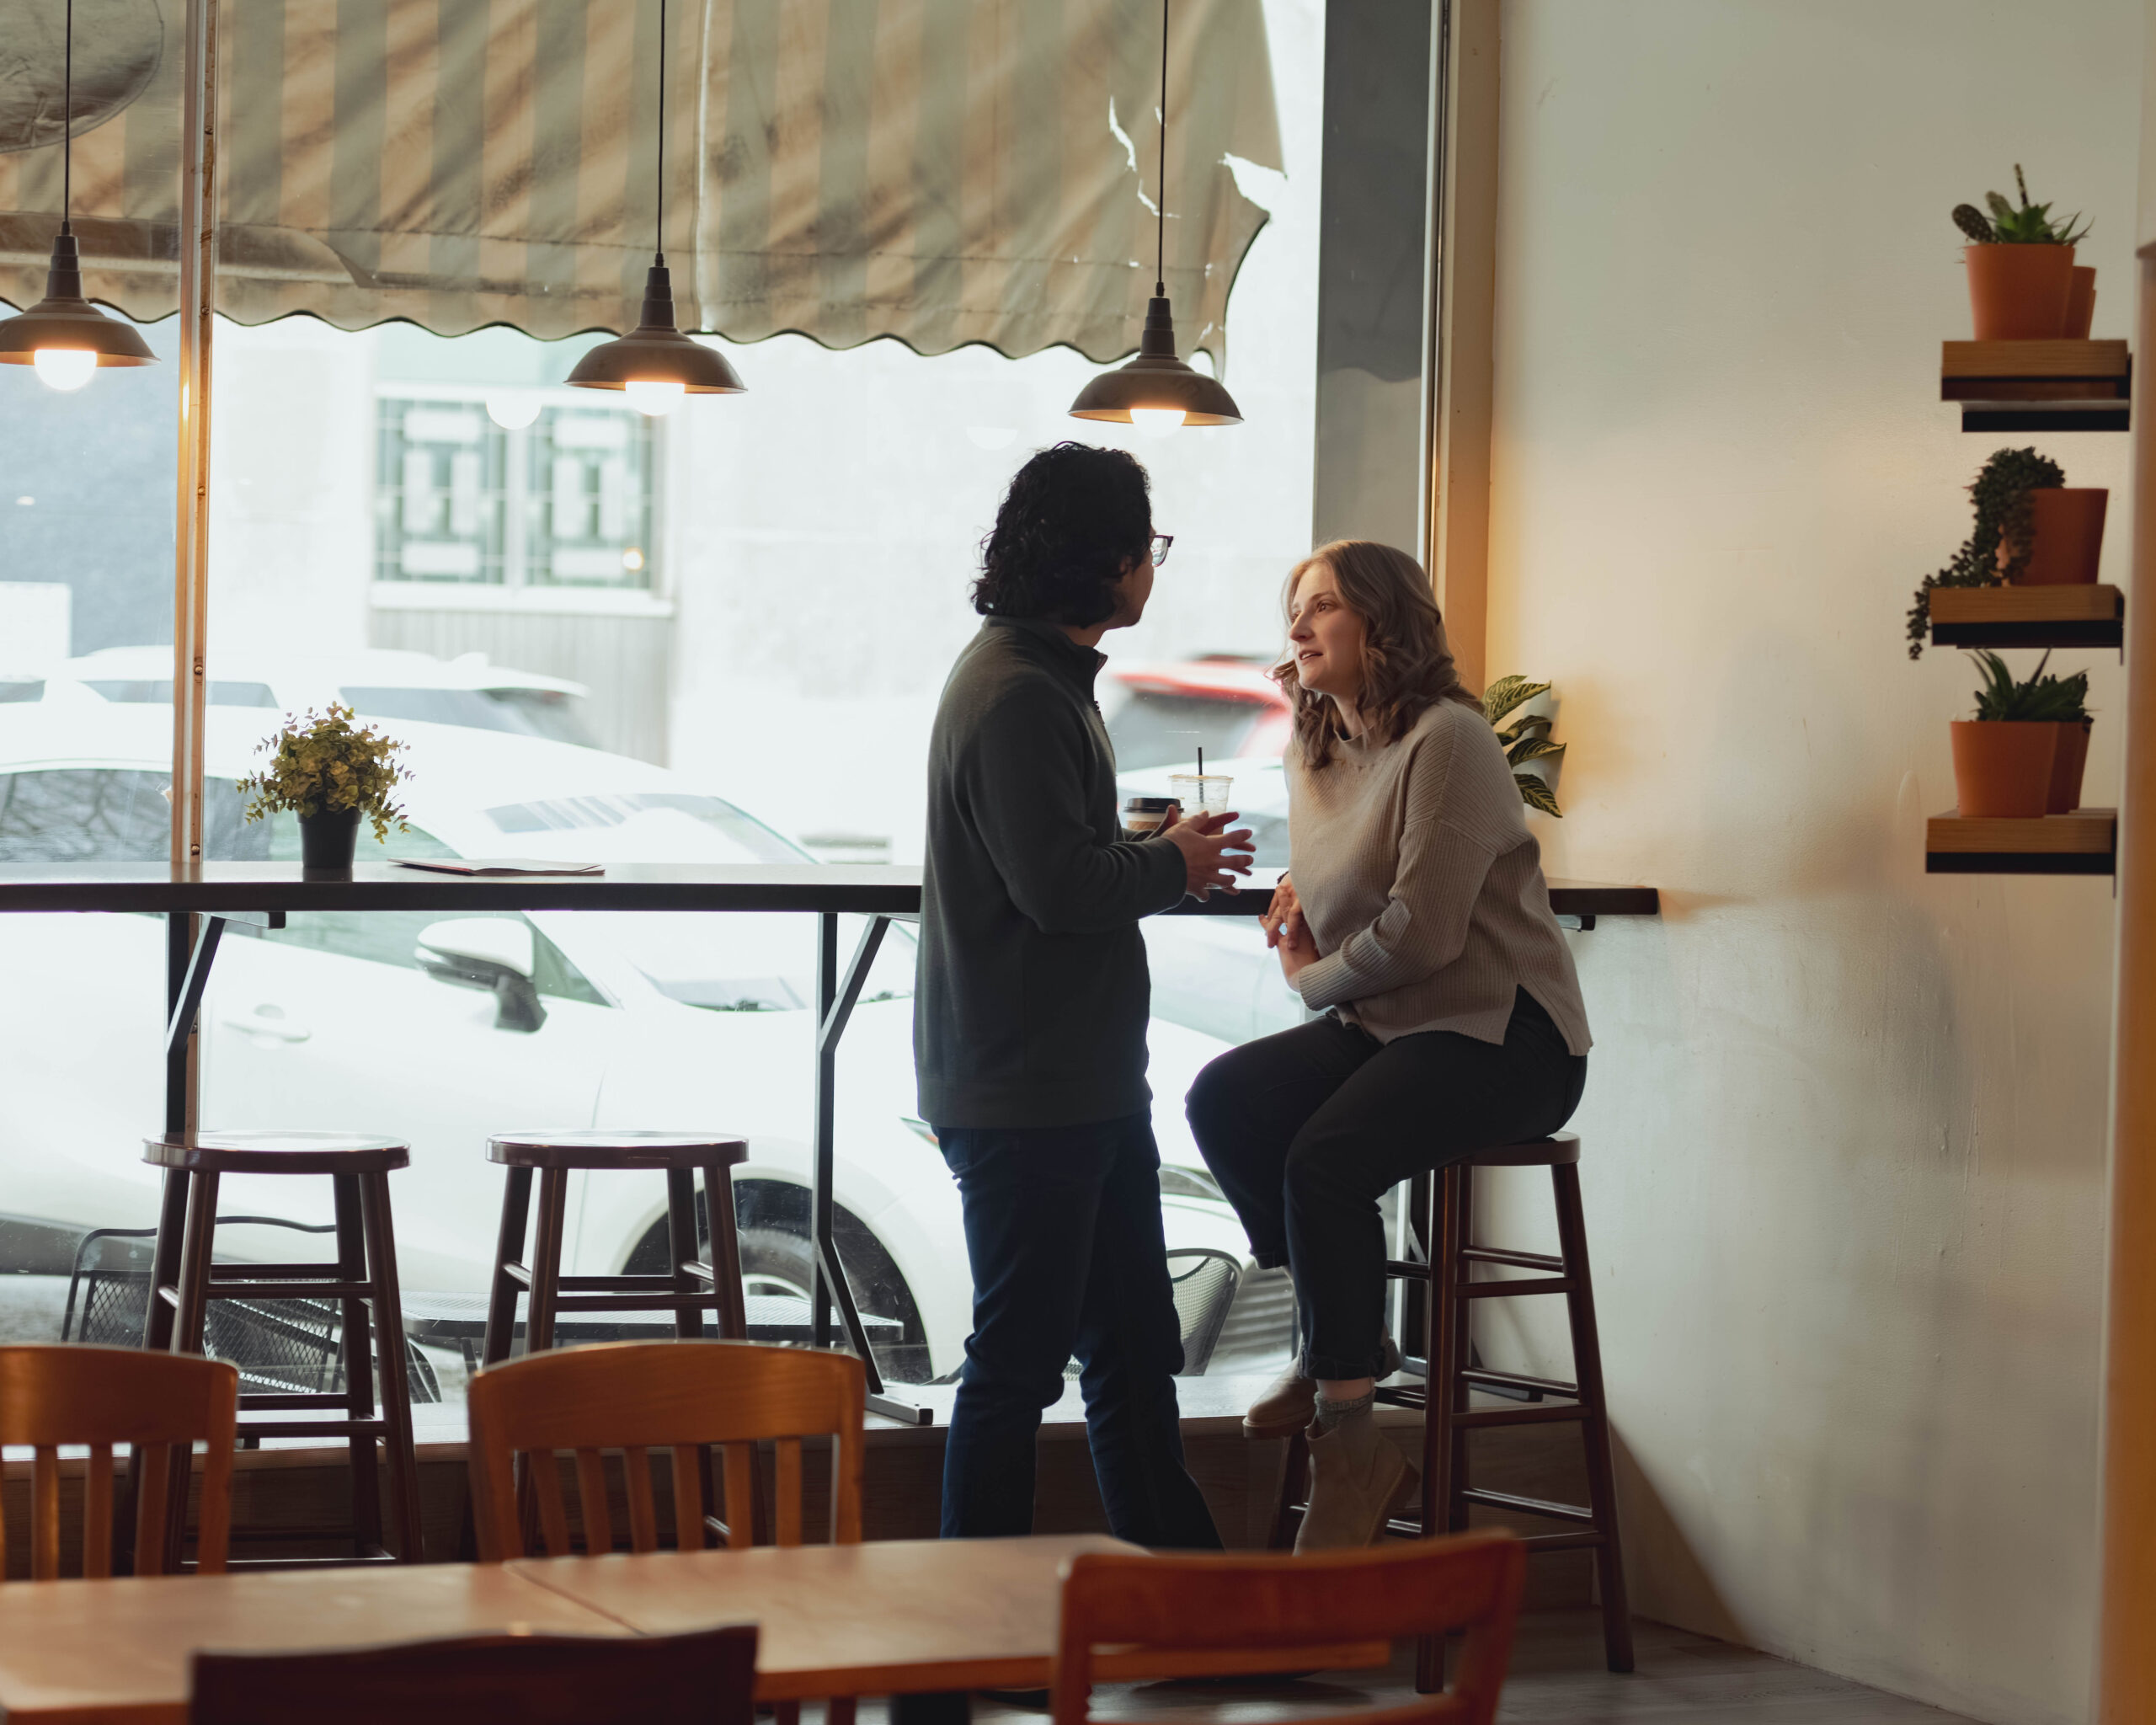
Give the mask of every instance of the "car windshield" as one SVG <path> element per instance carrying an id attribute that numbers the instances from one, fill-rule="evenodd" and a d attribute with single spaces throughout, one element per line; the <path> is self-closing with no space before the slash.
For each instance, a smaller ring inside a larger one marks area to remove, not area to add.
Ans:
<path id="1" fill-rule="evenodd" d="M 577 710 L 574 697 L 559 692 L 524 688 L 467 689 L 416 686 L 348 685 L 339 687 L 339 697 L 362 717 L 420 722 L 500 732 L 593 746 L 593 740 Z"/>
<path id="2" fill-rule="evenodd" d="M 578 927 L 597 929 L 606 944 L 628 959 L 662 993 L 685 1004 L 715 1012 L 763 1012 L 803 1010 L 814 1002 L 814 919 L 790 915 L 624 912 L 579 912 Z M 914 984 L 915 945 L 910 930 L 894 925 L 888 930 L 860 998 L 863 1002 L 910 997 Z M 865 918 L 841 918 L 841 975 L 861 936 Z"/>
<path id="3" fill-rule="evenodd" d="M 1194 760 L 1200 750 L 1216 760 L 1237 756 L 1268 710 L 1265 704 L 1229 697 L 1172 693 L 1147 689 L 1133 690 L 1107 722 L 1118 770 L 1136 770 Z"/>

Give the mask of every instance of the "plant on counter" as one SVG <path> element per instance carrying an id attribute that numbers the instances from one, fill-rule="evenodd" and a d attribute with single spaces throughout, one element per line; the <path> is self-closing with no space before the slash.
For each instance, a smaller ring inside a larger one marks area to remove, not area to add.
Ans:
<path id="1" fill-rule="evenodd" d="M 1908 616 L 1908 657 L 1919 660 L 1924 649 L 1929 622 L 1929 595 L 1935 587 L 1992 587 L 2010 580 L 2026 567 L 2030 553 L 2032 490 L 2064 486 L 2065 475 L 2059 465 L 2031 448 L 1999 450 L 1988 459 L 1969 489 L 1976 515 L 1971 536 L 1944 569 L 1923 579 Z"/>
<path id="2" fill-rule="evenodd" d="M 280 730 L 257 746 L 271 757 L 266 765 L 237 785 L 241 793 L 253 793 L 244 814 L 249 823 L 280 811 L 293 812 L 305 825 L 325 815 L 348 817 L 355 830 L 360 819 L 371 821 L 376 841 L 385 841 L 391 824 L 407 830 L 402 807 L 392 799 L 395 788 L 413 776 L 394 756 L 407 745 L 368 726 L 355 726 L 353 709 L 332 702 L 319 716 L 310 708 L 302 720 L 288 717 Z"/>
<path id="3" fill-rule="evenodd" d="M 1985 200 L 1991 214 L 1989 220 L 1972 204 L 1956 205 L 1951 215 L 1957 227 L 1974 243 L 2076 245 L 2089 231 L 2087 222 L 2075 227 L 2080 213 L 2056 223 L 2049 216 L 2051 203 L 2035 204 L 2030 200 L 2020 164 L 2015 163 L 2015 177 L 2020 203 L 2016 208 L 1996 191 L 1986 192 Z"/>
<path id="4" fill-rule="evenodd" d="M 1536 759 L 1556 762 L 1567 745 L 1550 740 L 1555 718 L 1546 714 L 1526 714 L 1508 727 L 1499 728 L 1500 720 L 1524 703 L 1551 690 L 1550 682 L 1534 682 L 1518 676 L 1507 676 L 1492 683 L 1482 696 L 1482 711 L 1505 747 L 1508 761 L 1516 769 Z M 1540 774 L 1515 770 L 1513 776 L 1524 804 L 1560 819 L 1562 813 L 1545 777 Z"/>

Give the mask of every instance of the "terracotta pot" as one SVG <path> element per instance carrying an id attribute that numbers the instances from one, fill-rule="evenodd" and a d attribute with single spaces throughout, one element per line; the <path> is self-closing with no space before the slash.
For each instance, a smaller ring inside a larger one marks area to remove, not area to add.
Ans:
<path id="1" fill-rule="evenodd" d="M 2029 560 L 2015 584 L 2028 585 L 2095 584 L 2098 577 L 2108 491 L 2100 488 L 2042 488 L 2030 493 L 2032 520 Z M 2000 556 L 2004 558 L 2008 548 L 2002 543 Z"/>
<path id="2" fill-rule="evenodd" d="M 2068 298 L 2072 287 L 2073 248 L 2052 244 L 1972 244 L 1963 248 L 1977 340 L 2041 339 L 2059 338 L 2065 326 Z"/>
<path id="3" fill-rule="evenodd" d="M 2095 270 L 2093 267 L 2076 266 L 2071 271 L 2072 283 L 2069 291 L 2063 333 L 2065 339 L 2082 340 L 2089 339 L 2095 298 Z"/>
<path id="4" fill-rule="evenodd" d="M 2051 722 L 1954 721 L 1951 729 L 1958 813 L 1964 817 L 2034 818 L 2046 814 L 2060 725 Z"/>
<path id="5" fill-rule="evenodd" d="M 2080 806 L 2081 792 L 2093 723 L 2090 719 L 2057 723 L 2057 738 L 2046 814 L 2070 814 Z"/>

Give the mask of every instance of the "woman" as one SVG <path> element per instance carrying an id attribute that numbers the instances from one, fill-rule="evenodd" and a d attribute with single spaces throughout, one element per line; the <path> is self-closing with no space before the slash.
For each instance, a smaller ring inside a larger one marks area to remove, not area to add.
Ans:
<path id="1" fill-rule="evenodd" d="M 1550 1134 L 1570 1119 L 1584 1087 L 1589 1035 L 1572 960 L 1556 919 L 1509 765 L 1477 702 L 1460 684 L 1426 576 L 1411 557 L 1370 541 L 1324 545 L 1292 572 L 1285 591 L 1289 656 L 1273 672 L 1293 704 L 1294 732 L 1287 757 L 1291 865 L 1263 921 L 1287 980 L 1323 1018 L 1238 1048 L 1209 1064 L 1189 1092 L 1187 1114 L 1202 1153 L 1246 1226 L 1257 1263 L 1291 1268 L 1304 1340 L 1300 1360 L 1251 1408 L 1245 1428 L 1254 1435 L 1282 1436 L 1309 1423 L 1313 1482 L 1297 1550 L 1368 1545 L 1412 1488 L 1415 1472 L 1375 1429 L 1374 1380 L 1398 1365 L 1383 1327 L 1385 1245 L 1377 1201 L 1392 1186 L 1483 1147 Z"/>

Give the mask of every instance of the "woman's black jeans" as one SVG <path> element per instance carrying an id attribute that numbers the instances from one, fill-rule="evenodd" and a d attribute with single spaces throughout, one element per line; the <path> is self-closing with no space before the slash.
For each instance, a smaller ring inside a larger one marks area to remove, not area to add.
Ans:
<path id="1" fill-rule="evenodd" d="M 1204 1067 L 1187 1095 L 1187 1114 L 1202 1154 L 1244 1225 L 1260 1265 L 1289 1264 L 1294 1279 L 1304 1340 L 1301 1374 L 1326 1381 L 1374 1376 L 1382 1365 L 1385 1249 L 1378 1200 L 1396 1184 L 1491 1146 L 1545 1136 L 1561 1129 L 1576 1109 L 1585 1083 L 1587 1056 L 1572 1055 L 1543 1007 L 1521 989 L 1502 1046 L 1452 1032 L 1417 1033 L 1385 1044 L 1333 1015 L 1238 1047 Z"/>

